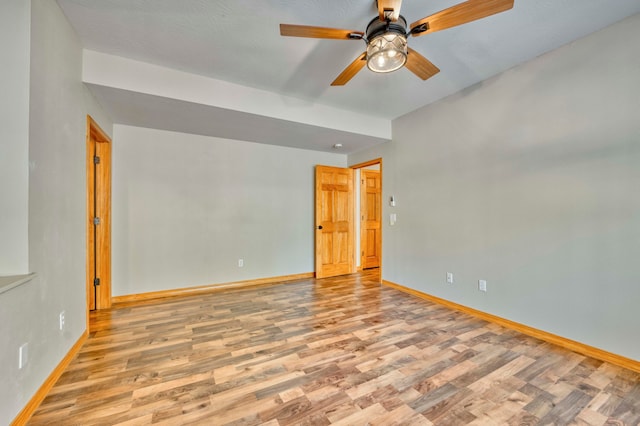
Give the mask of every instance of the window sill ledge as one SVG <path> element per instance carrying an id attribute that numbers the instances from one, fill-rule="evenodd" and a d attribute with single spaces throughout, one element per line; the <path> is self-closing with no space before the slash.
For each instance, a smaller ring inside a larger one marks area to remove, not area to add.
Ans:
<path id="1" fill-rule="evenodd" d="M 4 293 L 10 290 L 30 281 L 36 276 L 36 273 L 32 273 L 28 274 L 8 276 L 0 276 L 0 294 Z"/>

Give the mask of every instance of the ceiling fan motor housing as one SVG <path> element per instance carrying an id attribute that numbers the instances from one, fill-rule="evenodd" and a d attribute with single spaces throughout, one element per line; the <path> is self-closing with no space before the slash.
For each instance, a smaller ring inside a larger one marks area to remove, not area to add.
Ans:
<path id="1" fill-rule="evenodd" d="M 374 72 L 380 72 L 384 73 L 394 71 L 400 68 L 405 64 L 407 57 L 407 42 L 406 21 L 403 16 L 399 16 L 396 21 L 382 21 L 377 17 L 372 20 L 368 25 L 366 30 L 367 52 L 367 67 Z"/>

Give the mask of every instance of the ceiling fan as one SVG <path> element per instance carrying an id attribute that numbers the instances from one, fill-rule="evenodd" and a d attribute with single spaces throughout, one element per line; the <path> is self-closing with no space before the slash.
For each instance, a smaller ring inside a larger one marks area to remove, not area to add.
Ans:
<path id="1" fill-rule="evenodd" d="M 464 24 L 508 10 L 513 7 L 514 0 L 469 0 L 446 9 L 412 23 L 407 32 L 407 23 L 404 17 L 400 14 L 401 0 L 377 0 L 378 15 L 367 25 L 366 32 L 301 25 L 280 24 L 280 34 L 285 36 L 330 39 L 363 40 L 367 45 L 366 51 L 359 55 L 331 84 L 333 86 L 344 85 L 366 65 L 372 71 L 382 73 L 394 71 L 404 66 L 424 81 L 440 71 L 434 64 L 414 50 L 407 46 L 407 36 L 415 37 Z"/>

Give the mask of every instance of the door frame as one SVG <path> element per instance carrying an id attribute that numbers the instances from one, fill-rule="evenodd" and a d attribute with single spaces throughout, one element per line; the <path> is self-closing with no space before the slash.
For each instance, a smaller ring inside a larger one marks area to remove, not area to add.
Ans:
<path id="1" fill-rule="evenodd" d="M 87 178 L 86 185 L 87 194 L 86 217 L 86 301 L 87 329 L 89 329 L 89 314 L 91 306 L 91 290 L 93 284 L 96 255 L 105 272 L 101 278 L 98 296 L 96 302 L 95 309 L 103 309 L 111 307 L 111 190 L 111 138 L 105 133 L 91 116 L 87 114 L 86 143 L 86 174 Z M 94 251 L 94 227 L 92 213 L 94 206 L 94 202 L 104 208 L 100 225 L 104 233 L 103 244 Z M 104 173 L 98 173 L 98 179 L 103 179 L 98 187 L 103 189 L 94 194 L 94 179 L 96 178 L 94 160 L 95 154 L 100 154 L 100 166 L 104 168 Z"/>
<path id="2" fill-rule="evenodd" d="M 360 169 L 375 165 L 379 165 L 380 178 L 381 192 L 384 188 L 383 165 L 383 159 L 381 157 L 349 166 L 352 170 Z M 382 281 L 383 255 L 382 251 L 383 249 L 383 228 L 384 216 L 382 213 L 383 202 L 381 195 L 380 200 L 381 221 L 380 228 L 380 256 L 379 277 L 381 283 Z M 354 253 L 354 265 L 357 265 L 357 258 L 361 253 Z M 360 246 L 362 243 L 362 239 L 361 235 L 353 236 L 360 239 Z M 355 200 L 359 207 L 360 205 L 360 200 Z M 354 220 L 359 220 L 359 218 L 354 217 Z M 354 199 L 356 194 L 354 190 Z M 360 263 L 360 271 L 362 265 Z"/>

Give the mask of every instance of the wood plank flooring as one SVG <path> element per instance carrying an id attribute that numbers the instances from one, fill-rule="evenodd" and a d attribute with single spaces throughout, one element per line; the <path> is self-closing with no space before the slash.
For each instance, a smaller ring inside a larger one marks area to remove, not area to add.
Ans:
<path id="1" fill-rule="evenodd" d="M 534 339 L 378 284 L 376 271 L 336 278 L 299 281 L 278 285 L 151 301 L 135 305 L 121 305 L 92 315 L 93 329 L 89 339 L 30 420 L 31 425 L 259 425 L 640 425 L 640 374 L 552 346 Z"/>

